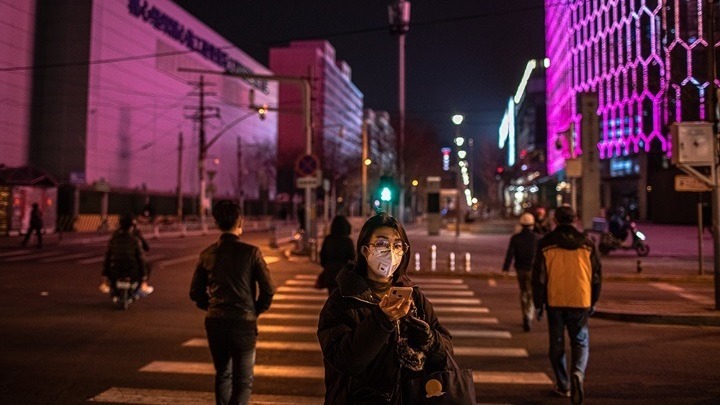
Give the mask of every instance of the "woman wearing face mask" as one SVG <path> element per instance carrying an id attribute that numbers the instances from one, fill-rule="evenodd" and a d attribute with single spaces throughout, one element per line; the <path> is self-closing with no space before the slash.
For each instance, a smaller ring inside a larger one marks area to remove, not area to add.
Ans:
<path id="1" fill-rule="evenodd" d="M 439 323 L 432 306 L 422 292 L 411 282 L 406 273 L 410 258 L 410 248 L 407 236 L 401 224 L 394 218 L 383 212 L 367 219 L 358 238 L 356 263 L 346 266 L 337 277 L 338 287 L 326 301 L 319 318 L 318 335 L 324 358 L 326 391 L 325 404 L 404 404 L 401 387 L 403 381 L 418 376 L 424 370 L 442 369 L 452 351 L 451 337 L 448 331 Z M 401 299 L 396 303 L 389 303 L 388 294 L 392 286 L 413 286 L 412 299 Z"/>

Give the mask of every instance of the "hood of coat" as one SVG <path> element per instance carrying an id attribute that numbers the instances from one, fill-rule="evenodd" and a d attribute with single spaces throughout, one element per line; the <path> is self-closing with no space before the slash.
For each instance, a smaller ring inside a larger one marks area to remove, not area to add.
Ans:
<path id="1" fill-rule="evenodd" d="M 366 277 L 367 271 L 359 272 L 355 264 L 349 264 L 341 270 L 336 279 L 338 284 L 338 288 L 342 296 L 353 297 L 371 303 L 377 304 L 379 300 L 373 296 Z M 400 267 L 393 276 L 393 285 L 398 286 L 415 286 L 404 272 L 404 268 Z"/>
<path id="2" fill-rule="evenodd" d="M 553 240 L 557 246 L 564 249 L 573 250 L 580 248 L 586 243 L 586 238 L 585 234 L 578 231 L 574 226 L 565 224 L 559 224 L 553 232 L 555 236 Z"/>

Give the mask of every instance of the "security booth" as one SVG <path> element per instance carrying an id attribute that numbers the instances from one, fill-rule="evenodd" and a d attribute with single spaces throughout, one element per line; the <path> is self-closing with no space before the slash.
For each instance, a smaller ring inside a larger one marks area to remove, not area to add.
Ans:
<path id="1" fill-rule="evenodd" d="M 43 214 L 44 232 L 49 233 L 55 232 L 57 211 L 57 182 L 46 173 L 38 169 L 26 166 L 15 168 L 0 166 L 0 236 L 16 236 L 24 233 L 29 227 L 30 215 L 32 204 L 37 203 Z"/>

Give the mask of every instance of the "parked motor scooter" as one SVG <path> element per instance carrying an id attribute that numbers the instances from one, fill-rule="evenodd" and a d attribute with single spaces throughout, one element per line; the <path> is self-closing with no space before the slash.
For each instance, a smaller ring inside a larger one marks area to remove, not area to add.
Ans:
<path id="1" fill-rule="evenodd" d="M 632 242 L 628 245 L 625 240 L 619 239 L 609 232 L 604 232 L 601 236 L 599 244 L 599 250 L 602 255 L 607 255 L 614 250 L 635 250 L 638 256 L 643 257 L 647 256 L 649 254 L 650 248 L 646 241 L 646 238 L 644 234 L 638 230 L 635 223 L 631 221 L 629 228 L 632 238 Z"/>

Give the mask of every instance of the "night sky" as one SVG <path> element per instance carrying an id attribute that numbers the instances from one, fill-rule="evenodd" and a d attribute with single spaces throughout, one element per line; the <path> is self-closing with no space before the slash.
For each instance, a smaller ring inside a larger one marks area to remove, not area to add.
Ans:
<path id="1" fill-rule="evenodd" d="M 463 132 L 476 138 L 487 137 L 495 138 L 508 97 L 513 95 L 529 58 L 544 58 L 544 2 L 540 0 L 412 0 L 411 28 L 406 38 L 406 112 L 408 121 L 420 118 L 437 129 L 443 139 L 450 140 L 454 131 L 450 118 L 455 112 L 466 115 Z M 268 67 L 269 47 L 287 45 L 288 41 L 302 39 L 326 39 L 335 47 L 337 60 L 345 60 L 352 69 L 352 80 L 364 95 L 365 107 L 397 114 L 397 38 L 389 34 L 387 6 L 390 0 L 325 0 L 283 0 L 244 1 L 232 0 L 173 0 L 259 62 Z"/>

